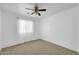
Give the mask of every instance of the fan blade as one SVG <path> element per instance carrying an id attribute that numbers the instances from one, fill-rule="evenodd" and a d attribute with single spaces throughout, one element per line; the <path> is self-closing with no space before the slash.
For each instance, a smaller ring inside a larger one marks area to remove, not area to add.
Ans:
<path id="1" fill-rule="evenodd" d="M 42 16 L 40 15 L 42 14 L 38 13 L 39 16 Z"/>
<path id="2" fill-rule="evenodd" d="M 29 10 L 33 10 L 35 9 L 26 8 L 25 9 Z"/>
<path id="3" fill-rule="evenodd" d="M 34 13 L 31 13 L 32 16 Z"/>
<path id="4" fill-rule="evenodd" d="M 46 11 L 46 9 L 40 9 L 37 11 Z"/>

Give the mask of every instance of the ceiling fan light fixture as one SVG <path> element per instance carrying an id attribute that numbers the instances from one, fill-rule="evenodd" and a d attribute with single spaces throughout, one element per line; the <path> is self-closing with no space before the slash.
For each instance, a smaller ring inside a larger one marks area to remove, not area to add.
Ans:
<path id="1" fill-rule="evenodd" d="M 39 9 L 38 5 L 36 3 L 35 6 L 33 9 L 27 8 L 25 8 L 25 9 L 33 11 L 31 14 L 32 15 L 36 15 L 40 16 L 42 15 L 38 12 L 45 11 L 47 10 L 45 9 Z"/>

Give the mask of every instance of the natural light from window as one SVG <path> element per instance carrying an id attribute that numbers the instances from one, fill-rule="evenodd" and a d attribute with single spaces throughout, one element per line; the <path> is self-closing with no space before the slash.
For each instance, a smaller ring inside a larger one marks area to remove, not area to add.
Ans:
<path id="1" fill-rule="evenodd" d="M 33 33 L 33 24 L 34 26 L 33 21 L 25 20 L 20 19 L 19 22 L 19 34 L 28 34 L 26 33 L 30 34 L 28 33 Z"/>

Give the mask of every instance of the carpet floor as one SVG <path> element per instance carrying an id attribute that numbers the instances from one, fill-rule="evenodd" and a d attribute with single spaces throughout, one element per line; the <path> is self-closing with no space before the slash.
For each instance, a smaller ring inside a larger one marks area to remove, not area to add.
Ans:
<path id="1" fill-rule="evenodd" d="M 20 44 L 13 46 L 5 48 L 4 47 L 0 53 L 0 55 L 78 55 L 78 53 L 72 50 L 67 49 L 52 43 L 50 43 L 46 41 L 39 39 L 37 40 L 36 40 L 28 42 L 21 44 Z"/>

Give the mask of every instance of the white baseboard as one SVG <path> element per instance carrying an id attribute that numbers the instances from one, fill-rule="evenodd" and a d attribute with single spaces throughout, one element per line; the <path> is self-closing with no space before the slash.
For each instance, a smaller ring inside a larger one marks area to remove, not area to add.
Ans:
<path id="1" fill-rule="evenodd" d="M 73 51 L 77 52 L 79 52 L 74 49 L 64 46 L 56 42 L 48 40 L 45 41 L 48 41 L 49 42 L 57 45 L 65 48 Z M 42 39 L 44 40 L 46 39 Z"/>

